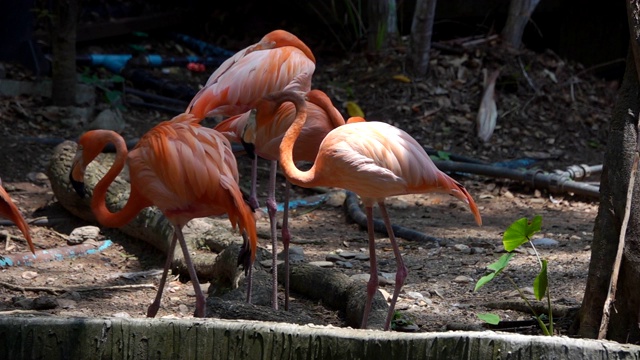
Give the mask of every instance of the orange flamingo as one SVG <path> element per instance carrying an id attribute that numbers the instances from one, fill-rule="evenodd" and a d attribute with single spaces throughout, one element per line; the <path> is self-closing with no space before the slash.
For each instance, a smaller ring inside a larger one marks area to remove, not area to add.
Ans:
<path id="1" fill-rule="evenodd" d="M 250 263 L 255 260 L 257 241 L 255 222 L 251 208 L 245 203 L 238 185 L 237 163 L 227 139 L 216 131 L 199 125 L 197 118 L 187 114 L 180 114 L 173 119 L 159 124 L 146 133 L 132 151 L 128 152 L 123 138 L 113 131 L 97 130 L 86 132 L 78 141 L 78 151 L 72 165 L 70 176 L 75 189 L 82 196 L 84 192 L 83 180 L 86 167 L 102 150 L 106 144 L 111 143 L 116 147 L 116 158 L 113 165 L 95 187 L 91 203 L 91 207 L 98 221 L 104 226 L 119 227 L 128 223 L 145 207 L 156 206 L 174 226 L 174 233 L 155 300 L 148 308 L 147 317 L 154 317 L 159 308 L 163 290 L 177 240 L 179 240 L 196 295 L 195 317 L 205 317 L 205 300 L 181 229 L 193 218 L 227 214 L 234 228 L 238 225 L 240 231 L 246 231 L 249 238 Z M 105 199 L 108 188 L 127 162 L 129 168 L 131 189 L 128 201 L 120 211 L 113 213 L 106 208 Z M 246 297 L 250 301 L 250 291 Z"/>
<path id="2" fill-rule="evenodd" d="M 280 146 L 280 155 L 281 166 L 289 182 L 302 187 L 312 187 L 316 186 L 337 187 L 349 190 L 359 195 L 365 207 L 368 226 L 370 261 L 370 277 L 367 287 L 367 298 L 361 327 L 366 328 L 373 297 L 378 287 L 378 282 L 373 223 L 373 206 L 377 203 L 386 226 L 397 264 L 396 282 L 385 324 L 385 330 L 389 329 L 398 295 L 407 275 L 407 269 L 402 259 L 384 203 L 386 197 L 405 194 L 437 192 L 450 194 L 468 204 L 479 226 L 482 219 L 473 198 L 462 185 L 438 169 L 418 142 L 403 130 L 382 122 L 362 122 L 344 125 L 336 128 L 327 134 L 321 144 L 313 165 L 308 171 L 301 171 L 295 165 L 293 157 L 294 145 L 306 121 L 307 115 L 306 103 L 300 95 L 293 92 L 279 92 L 264 97 L 275 106 L 286 101 L 294 103 L 296 108 L 295 121 L 285 134 Z"/>
<path id="3" fill-rule="evenodd" d="M 193 114 L 199 119 L 209 116 L 221 115 L 232 116 L 243 113 L 255 108 L 255 103 L 263 96 L 275 91 L 280 91 L 285 89 L 305 93 L 311 89 L 311 78 L 315 70 L 315 58 L 308 46 L 293 34 L 284 30 L 275 30 L 265 35 L 259 42 L 240 51 L 226 61 L 217 69 L 212 74 L 204 86 L 194 97 L 187 108 L 187 112 Z"/>
<path id="4" fill-rule="evenodd" d="M 30 234 L 29 228 L 24 218 L 19 211 L 17 207 L 13 202 L 8 194 L 2 185 L 2 181 L 0 179 L 0 215 L 12 221 L 20 230 L 27 241 L 31 252 L 35 255 L 35 250 Z"/>
<path id="5" fill-rule="evenodd" d="M 255 117 L 251 117 L 251 111 L 231 117 L 219 123 L 214 129 L 220 132 L 233 142 L 242 143 L 251 155 L 261 157 L 271 162 L 268 190 L 267 206 L 271 229 L 273 260 L 273 269 L 276 269 L 277 239 L 276 219 L 277 205 L 275 197 L 277 166 L 280 155 L 280 144 L 286 131 L 294 121 L 295 115 L 295 106 L 291 103 L 283 103 L 276 107 L 270 101 L 259 101 L 256 105 L 257 110 Z M 345 124 L 345 120 L 338 110 L 333 105 L 329 97 L 322 90 L 313 89 L 307 95 L 308 117 L 293 151 L 294 161 L 314 161 L 322 140 L 332 129 Z M 284 284 L 285 292 L 285 310 L 289 310 L 289 256 L 290 234 L 288 226 L 288 210 L 290 183 L 286 181 L 283 211 L 282 236 L 285 272 Z M 277 271 L 273 271 L 273 282 L 272 305 L 274 309 L 278 309 L 277 292 Z M 256 171 L 252 168 L 252 184 L 250 198 L 257 203 L 256 186 L 257 180 Z M 359 121 L 352 117 L 349 122 Z"/>

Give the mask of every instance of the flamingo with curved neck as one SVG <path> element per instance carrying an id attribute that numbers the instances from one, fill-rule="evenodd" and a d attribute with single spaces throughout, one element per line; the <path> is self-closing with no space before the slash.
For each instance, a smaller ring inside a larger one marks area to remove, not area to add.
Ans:
<path id="1" fill-rule="evenodd" d="M 270 161 L 270 174 L 266 204 L 270 221 L 273 258 L 273 270 L 277 265 L 277 234 L 276 221 L 277 205 L 275 197 L 277 166 L 280 155 L 280 144 L 285 133 L 294 121 L 296 112 L 294 104 L 287 102 L 276 105 L 272 102 L 262 99 L 257 102 L 255 116 L 250 112 L 226 119 L 214 127 L 231 141 L 243 144 L 248 153 L 254 157 L 254 165 L 256 156 Z M 308 111 L 308 117 L 293 151 L 293 161 L 312 161 L 316 158 L 321 142 L 328 133 L 335 128 L 345 124 L 345 120 L 326 93 L 315 88 L 306 94 L 306 103 Z M 284 275 L 285 310 L 289 309 L 290 292 L 289 287 L 289 249 L 291 237 L 288 224 L 289 196 L 291 184 L 287 180 L 284 191 L 283 216 L 281 233 L 282 237 L 285 270 Z M 278 279 L 277 272 L 273 271 L 272 307 L 278 309 L 277 293 Z M 252 181 L 250 203 L 258 203 L 256 194 L 257 172 L 254 167 L 252 171 Z"/>
<path id="2" fill-rule="evenodd" d="M 361 327 L 366 328 L 373 298 L 378 286 L 377 266 L 373 225 L 373 206 L 377 203 L 387 229 L 397 263 L 396 282 L 385 323 L 385 330 L 389 329 L 398 295 L 407 276 L 407 269 L 403 261 L 384 202 L 385 198 L 398 195 L 436 192 L 449 194 L 467 203 L 478 225 L 482 223 L 480 214 L 476 204 L 468 192 L 461 184 L 438 169 L 418 142 L 403 130 L 383 122 L 361 122 L 340 126 L 328 133 L 322 142 L 312 167 L 307 171 L 302 171 L 296 167 L 293 157 L 293 148 L 307 119 L 307 107 L 303 98 L 297 93 L 285 91 L 271 94 L 265 98 L 275 106 L 283 102 L 291 102 L 295 104 L 296 112 L 295 120 L 285 135 L 280 145 L 280 158 L 281 166 L 289 182 L 302 187 L 314 187 L 319 186 L 343 188 L 359 195 L 365 207 L 368 227 L 370 266 L 370 277 L 367 287 L 367 297 Z"/>
<path id="3" fill-rule="evenodd" d="M 193 218 L 227 214 L 232 225 L 247 234 L 251 265 L 255 259 L 257 247 L 257 235 L 252 209 L 244 202 L 238 183 L 238 173 L 236 161 L 229 142 L 217 131 L 199 125 L 196 118 L 187 114 L 181 114 L 171 120 L 160 123 L 144 135 L 132 151 L 128 152 L 124 141 L 119 134 L 108 130 L 93 130 L 82 135 L 78 142 L 78 150 L 72 164 L 70 175 L 71 182 L 78 193 L 84 196 L 84 172 L 89 163 L 98 156 L 106 144 L 111 143 L 116 146 L 116 157 L 112 166 L 94 188 L 91 207 L 99 223 L 108 227 L 120 227 L 128 223 L 143 209 L 150 206 L 156 206 L 174 226 L 174 233 L 155 300 L 148 308 L 147 317 L 155 316 L 159 308 L 163 290 L 175 247 L 179 240 L 184 256 L 186 265 L 194 287 L 196 302 L 195 317 L 205 317 L 205 300 L 182 231 L 183 227 Z M 131 188 L 129 198 L 121 210 L 112 213 L 106 206 L 106 193 L 110 185 L 127 163 L 129 167 Z M 250 289 L 246 299 L 250 301 Z"/>

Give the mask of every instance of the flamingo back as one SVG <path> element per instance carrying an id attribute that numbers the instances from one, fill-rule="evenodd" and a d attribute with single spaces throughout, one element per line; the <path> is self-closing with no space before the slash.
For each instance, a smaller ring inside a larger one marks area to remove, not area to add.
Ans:
<path id="1" fill-rule="evenodd" d="M 286 89 L 294 91 L 307 92 L 311 86 L 311 78 L 315 70 L 315 62 L 311 59 L 301 50 L 292 46 L 285 46 L 279 48 L 247 52 L 218 73 L 214 72 L 204 87 L 193 98 L 187 109 L 199 119 L 209 116 L 222 115 L 231 116 L 245 112 L 255 107 L 255 102 L 263 96 L 272 92 Z"/>

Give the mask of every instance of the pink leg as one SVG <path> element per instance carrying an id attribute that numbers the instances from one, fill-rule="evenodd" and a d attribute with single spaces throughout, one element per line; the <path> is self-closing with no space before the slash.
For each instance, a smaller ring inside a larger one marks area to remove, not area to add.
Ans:
<path id="1" fill-rule="evenodd" d="M 373 218 L 373 210 L 372 205 L 365 205 L 365 208 L 367 220 L 367 225 L 369 240 L 370 272 L 370 278 L 367 285 L 367 297 L 361 325 L 361 329 L 366 329 L 367 324 L 372 305 L 373 298 L 378 288 L 379 283 L 376 257 Z"/>
<path id="2" fill-rule="evenodd" d="M 386 208 L 382 200 L 378 204 L 380 211 L 387 229 L 388 235 L 395 255 L 397 267 L 396 278 L 394 289 L 394 291 L 387 316 L 385 324 L 384 330 L 389 330 L 394 313 L 395 305 L 400 291 L 403 285 L 408 273 L 407 267 L 405 265 L 398 246 Z"/>
<path id="3" fill-rule="evenodd" d="M 257 197 L 257 176 L 258 158 L 255 154 L 252 160 L 251 177 L 251 186 L 250 195 L 248 201 L 251 208 L 255 210 L 259 209 L 259 203 Z M 252 265 L 248 260 L 243 263 L 247 280 L 247 293 L 246 302 L 251 304 L 252 282 Z M 249 243 L 245 233 L 243 233 L 244 245 L 246 251 L 249 247 Z"/>
<path id="4" fill-rule="evenodd" d="M 277 209 L 277 205 L 275 197 L 276 178 L 277 170 L 277 161 L 271 161 L 268 197 L 266 202 L 270 223 L 272 246 L 272 252 L 273 256 L 272 263 L 273 287 L 272 298 L 272 308 L 277 311 L 278 308 L 278 300 L 277 263 L 277 222 L 276 217 Z"/>
<path id="5" fill-rule="evenodd" d="M 284 266 L 285 270 L 284 274 L 285 300 L 285 310 L 288 311 L 289 309 L 289 271 L 290 273 L 289 260 L 290 232 L 288 226 L 289 201 L 290 191 L 291 184 L 287 180 L 285 188 L 284 203 L 283 216 L 282 233 L 282 237 L 284 257 Z"/>
<path id="6" fill-rule="evenodd" d="M 205 317 L 205 298 L 200 286 L 198 278 L 192 261 L 189 252 L 187 245 L 182 232 L 180 228 L 176 227 L 176 233 L 182 249 L 185 261 L 194 289 L 196 301 L 196 308 L 194 314 L 195 317 Z"/>
<path id="7" fill-rule="evenodd" d="M 243 241 L 243 245 L 239 255 L 238 265 L 242 265 L 247 279 L 247 289 L 246 302 L 251 304 L 252 286 L 252 271 L 253 265 L 250 260 L 251 256 L 249 241 L 246 232 L 242 232 Z"/>
<path id="8" fill-rule="evenodd" d="M 252 160 L 251 179 L 251 190 L 249 198 L 249 204 L 252 209 L 259 209 L 259 203 L 257 197 L 257 176 L 258 158 L 255 154 Z"/>
<path id="9" fill-rule="evenodd" d="M 148 308 L 146 317 L 155 317 L 159 309 L 163 292 L 165 285 L 169 269 L 171 265 L 175 248 L 177 241 L 177 235 L 174 229 L 174 235 L 170 244 L 167 254 L 163 271 L 161 278 L 156 296 L 152 304 Z"/>

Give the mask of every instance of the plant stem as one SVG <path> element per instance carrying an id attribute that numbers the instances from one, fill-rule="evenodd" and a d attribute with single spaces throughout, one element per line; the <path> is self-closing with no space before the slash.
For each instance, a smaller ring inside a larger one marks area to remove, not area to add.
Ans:
<path id="1" fill-rule="evenodd" d="M 544 323 L 537 314 L 533 307 L 522 291 L 508 274 L 504 273 L 503 273 L 507 278 L 513 285 L 518 292 L 521 297 L 534 315 L 534 316 L 538 322 L 545 335 L 549 336 L 551 335 L 548 329 Z M 550 310 L 551 312 L 551 307 Z"/>

